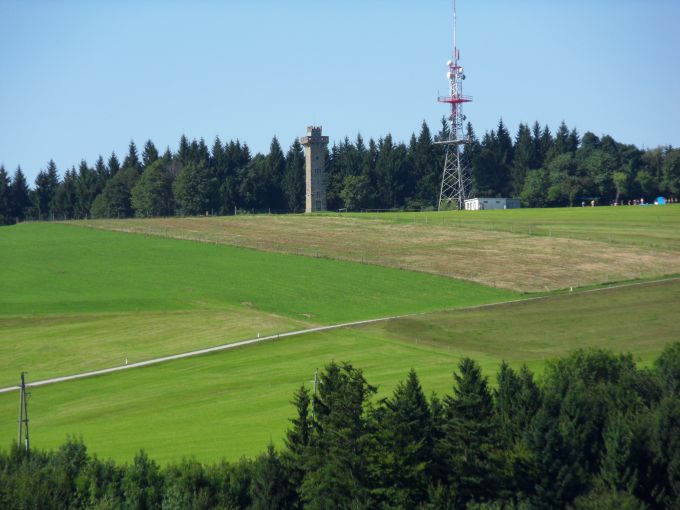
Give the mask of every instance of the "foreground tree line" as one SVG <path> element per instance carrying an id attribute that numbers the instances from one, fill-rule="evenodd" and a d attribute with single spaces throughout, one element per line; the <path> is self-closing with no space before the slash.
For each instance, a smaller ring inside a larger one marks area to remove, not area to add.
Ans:
<path id="1" fill-rule="evenodd" d="M 375 387 L 367 382 L 362 371 L 349 364 L 330 363 L 321 374 L 316 395 L 303 386 L 294 394 L 295 413 L 280 453 L 271 446 L 256 459 L 205 465 L 190 459 L 161 468 L 142 451 L 128 464 L 121 465 L 89 455 L 83 442 L 71 439 L 54 452 L 31 451 L 29 458 L 16 447 L 0 455 L 0 507 L 7 509 L 95 508 L 118 509 L 263 509 L 328 508 L 365 509 L 648 509 L 680 508 L 680 342 L 668 346 L 651 369 L 638 369 L 630 355 L 616 355 L 602 350 L 578 351 L 568 357 L 548 364 L 540 381 L 525 367 L 515 370 L 503 362 L 497 374 L 496 386 L 492 389 L 475 361 L 463 358 L 454 374 L 453 393 L 442 397 L 426 397 L 413 370 L 389 397 L 374 402 Z"/>
<path id="2" fill-rule="evenodd" d="M 190 141 L 183 135 L 176 152 L 166 151 L 161 155 L 151 140 L 147 141 L 140 156 L 133 141 L 122 164 L 114 152 L 106 163 L 100 155 L 92 168 L 84 161 L 60 175 L 53 160 L 38 175 L 31 190 L 20 167 L 12 177 L 0 166 L 0 224 L 30 219 L 72 219 L 76 218 L 224 214 L 247 211 L 300 212 L 304 207 L 304 152 L 297 139 L 284 154 L 278 139 L 273 138 L 268 154 L 251 154 L 247 145 L 234 140 L 223 144 L 218 136 L 210 149 L 203 140 Z M 547 126 L 521 124 L 513 140 L 502 120 L 479 141 L 469 123 L 467 129 L 470 143 L 464 147 L 472 178 L 472 196 L 520 197 L 524 205 L 534 207 L 574 205 L 594 199 L 604 204 L 643 198 L 648 202 L 660 194 L 680 196 L 680 150 L 669 147 L 644 150 L 617 142 L 609 136 L 598 137 L 589 131 L 582 136 L 562 123 L 554 136 Z M 442 120 L 442 128 L 433 136 L 425 121 L 418 135 L 412 135 L 408 144 L 395 142 L 389 134 L 375 142 L 372 138 L 366 145 L 360 134 L 354 142 L 347 139 L 331 147 L 326 160 L 328 209 L 421 209 L 434 207 L 438 199 L 445 149 L 435 141 L 448 138 L 447 125 Z"/>

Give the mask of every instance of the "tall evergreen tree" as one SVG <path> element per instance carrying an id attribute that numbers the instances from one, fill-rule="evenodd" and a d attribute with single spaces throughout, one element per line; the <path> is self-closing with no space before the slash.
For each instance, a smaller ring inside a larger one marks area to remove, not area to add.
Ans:
<path id="1" fill-rule="evenodd" d="M 114 151 L 110 156 L 107 164 L 108 168 L 108 172 L 109 178 L 115 176 L 121 168 L 120 163 Z"/>
<path id="2" fill-rule="evenodd" d="M 59 183 L 59 179 L 56 166 L 53 160 L 49 160 L 47 169 L 38 173 L 35 182 L 35 191 L 36 201 L 35 205 L 40 219 L 49 219 L 51 211 L 51 202 L 55 195 Z"/>
<path id="3" fill-rule="evenodd" d="M 15 172 L 11 182 L 10 193 L 10 208 L 12 217 L 17 221 L 21 221 L 25 219 L 31 204 L 28 185 L 20 166 L 19 166 Z"/>
<path id="4" fill-rule="evenodd" d="M 314 399 L 315 417 L 305 466 L 306 472 L 301 491 L 306 508 L 313 509 L 364 507 L 368 504 L 369 499 L 366 455 L 367 431 L 364 411 L 370 397 L 377 390 L 366 382 L 362 372 L 348 364 L 338 365 L 331 362 L 321 375 L 318 395 Z"/>
<path id="5" fill-rule="evenodd" d="M 283 180 L 283 193 L 288 211 L 292 212 L 296 212 L 304 210 L 305 204 L 305 159 L 303 149 L 297 137 L 286 154 L 285 163 L 285 172 Z"/>
<path id="6" fill-rule="evenodd" d="M 479 365 L 469 358 L 463 358 L 458 365 L 458 372 L 454 372 L 455 383 L 452 396 L 445 399 L 446 413 L 445 434 L 439 444 L 448 465 L 448 482 L 454 495 L 456 508 L 464 508 L 469 503 L 474 501 L 481 502 L 488 501 L 504 489 L 506 482 L 503 476 L 505 472 L 494 415 L 493 399 L 486 380 L 482 375 Z"/>
<path id="7" fill-rule="evenodd" d="M 155 146 L 151 140 L 147 140 L 144 146 L 142 157 L 142 163 L 145 168 L 155 162 L 159 157 L 158 151 Z"/>
<path id="8" fill-rule="evenodd" d="M 7 173 L 3 165 L 0 165 L 0 225 L 5 225 L 13 223 L 11 211 L 11 194 L 10 181 Z"/>
<path id="9" fill-rule="evenodd" d="M 373 415 L 375 444 L 373 451 L 374 458 L 370 463 L 375 468 L 373 497 L 385 508 L 415 508 L 426 499 L 429 480 L 429 469 L 432 456 L 432 425 L 429 407 L 415 372 L 411 370 L 406 381 L 398 384 L 391 398 L 385 399 Z"/>
<path id="10" fill-rule="evenodd" d="M 136 170 L 139 170 L 141 166 L 138 155 L 137 147 L 133 140 L 131 140 L 128 149 L 128 153 L 124 159 L 122 167 L 125 168 L 132 168 Z"/>
<path id="11" fill-rule="evenodd" d="M 57 190 L 54 198 L 52 202 L 52 209 L 55 217 L 62 219 L 71 219 L 77 216 L 77 184 L 78 178 L 74 167 L 70 170 L 67 170 L 62 181 Z"/>
<path id="12" fill-rule="evenodd" d="M 77 205 L 75 213 L 78 218 L 87 218 L 90 214 L 91 207 L 94 200 L 101 190 L 100 185 L 99 177 L 96 171 L 88 167 L 87 163 L 84 159 L 80 164 L 76 184 Z"/>

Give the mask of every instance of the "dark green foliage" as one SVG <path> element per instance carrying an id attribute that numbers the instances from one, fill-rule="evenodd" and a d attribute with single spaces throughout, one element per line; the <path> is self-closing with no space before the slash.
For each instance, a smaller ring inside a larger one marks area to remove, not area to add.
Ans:
<path id="1" fill-rule="evenodd" d="M 373 476 L 375 487 L 372 497 L 386 507 L 393 508 L 413 508 L 426 499 L 428 487 L 433 444 L 431 415 L 429 407 L 415 372 L 411 370 L 406 381 L 398 384 L 392 397 L 384 400 L 373 416 L 374 442 L 370 464 L 374 466 Z"/>
<path id="2" fill-rule="evenodd" d="M 131 202 L 136 216 L 142 217 L 165 216 L 171 215 L 174 210 L 172 184 L 169 174 L 165 167 L 166 163 L 162 160 L 156 160 L 147 166 L 132 190 L 131 195 Z"/>
<path id="3" fill-rule="evenodd" d="M 680 398 L 680 343 L 676 342 L 668 345 L 664 350 L 655 363 L 655 370 L 660 382 L 662 388 L 667 395 Z"/>
<path id="4" fill-rule="evenodd" d="M 349 364 L 330 363 L 321 374 L 315 398 L 302 386 L 293 397 L 295 411 L 281 454 L 271 445 L 257 459 L 205 465 L 191 459 L 161 468 L 142 451 L 131 464 L 120 465 L 90 457 L 82 441 L 69 439 L 55 452 L 32 451 L 29 458 L 15 445 L 0 453 L 0 509 L 112 508 L 117 509 L 198 509 L 339 508 L 513 510 L 546 509 L 627 509 L 631 510 L 680 508 L 680 400 L 674 393 L 675 362 L 679 344 L 671 344 L 656 362 L 654 371 L 637 368 L 630 357 L 598 350 L 582 351 L 550 363 L 539 385 L 526 367 L 516 370 L 503 363 L 498 373 L 498 386 L 492 393 L 476 362 L 463 358 L 454 374 L 453 394 L 441 400 L 434 395 L 426 400 L 414 370 L 389 396 L 372 405 L 375 388 L 368 384 L 362 372 Z"/>
<path id="5" fill-rule="evenodd" d="M 469 358 L 463 358 L 459 364 L 458 371 L 453 373 L 455 381 L 453 395 L 445 398 L 446 420 L 444 424 L 444 435 L 436 447 L 443 453 L 447 476 L 447 481 L 454 495 L 456 506 L 464 508 L 469 502 L 490 500 L 495 493 L 501 492 L 506 484 L 504 479 L 505 465 L 501 453 L 499 433 L 494 417 L 494 403 L 485 378 L 481 375 L 481 370 L 478 364 Z"/>
<path id="6" fill-rule="evenodd" d="M 31 204 L 30 202 L 28 185 L 25 177 L 20 167 L 18 167 L 12 179 L 10 189 L 10 213 L 15 221 L 23 221 L 27 216 L 28 210 Z"/>
<path id="7" fill-rule="evenodd" d="M 368 452 L 368 433 L 365 410 L 369 398 L 377 390 L 366 382 L 363 372 L 346 363 L 340 365 L 331 362 L 320 376 L 320 382 L 317 394 L 314 398 L 314 418 L 310 442 L 305 455 L 305 474 L 300 490 L 306 508 L 312 509 L 366 507 L 369 501 L 368 468 L 367 462 Z"/>
<path id="8" fill-rule="evenodd" d="M 185 215 L 202 215 L 207 213 L 211 213 L 217 198 L 217 181 L 211 174 L 208 168 L 191 162 L 182 169 L 174 183 L 174 195 L 179 213 Z"/>
<path id="9" fill-rule="evenodd" d="M 129 144 L 128 153 L 123 162 L 122 167 L 126 169 L 129 168 L 133 168 L 138 170 L 141 167 L 136 146 L 132 139 Z"/>
<path id="10" fill-rule="evenodd" d="M 61 193 L 58 203 L 52 203 L 59 187 L 59 178 L 53 161 L 37 177 L 35 190 L 29 191 L 21 175 L 12 179 L 10 218 L 14 221 L 26 218 L 49 219 L 53 213 L 59 218 L 124 217 L 132 214 L 130 207 L 123 205 L 125 193 L 120 183 L 105 188 L 122 169 L 133 170 L 139 174 L 162 158 L 168 180 L 173 183 L 182 175 L 173 197 L 162 209 L 143 207 L 143 215 L 174 214 L 229 214 L 237 212 L 298 212 L 303 210 L 305 195 L 304 154 L 298 139 L 284 155 L 276 136 L 272 140 L 268 153 L 251 156 L 247 144 L 232 140 L 224 144 L 217 136 L 210 150 L 203 139 L 190 140 L 182 134 L 177 153 L 166 150 L 162 157 L 151 139 L 145 143 L 140 160 L 135 142 L 131 141 L 122 166 L 113 152 L 106 165 L 100 156 L 93 169 L 81 162 L 76 183 L 76 205 L 73 212 L 70 207 L 70 182 Z M 524 206 L 545 207 L 584 205 L 594 200 L 600 205 L 633 202 L 642 198 L 649 204 L 661 193 L 676 198 L 680 195 L 680 149 L 667 147 L 645 150 L 619 143 L 606 134 L 600 138 L 588 131 L 581 138 L 575 128 L 569 129 L 563 121 L 554 136 L 548 126 L 520 124 L 513 138 L 501 118 L 496 128 L 478 139 L 471 124 L 467 123 L 463 159 L 472 179 L 471 196 L 518 197 Z M 430 209 L 438 204 L 446 146 L 435 143 L 449 138 L 448 125 L 443 117 L 440 130 L 433 136 L 426 122 L 422 123 L 419 133 L 411 135 L 408 144 L 394 140 L 390 134 L 366 144 L 360 134 L 354 142 L 346 138 L 330 147 L 325 158 L 328 209 L 364 210 L 369 209 Z"/>
<path id="11" fill-rule="evenodd" d="M 289 212 L 298 212 L 304 210 L 305 204 L 305 162 L 303 149 L 297 138 L 290 148 L 286 156 L 285 163 L 285 171 L 283 181 L 283 193 L 286 206 Z"/>
<path id="12" fill-rule="evenodd" d="M 0 165 L 0 225 L 5 225 L 13 223 L 11 207 L 11 195 L 10 180 L 5 170 L 4 166 Z"/>
<path id="13" fill-rule="evenodd" d="M 132 216 L 133 212 L 131 200 L 131 193 L 139 177 L 138 171 L 134 168 L 124 168 L 116 173 L 106 184 L 101 194 L 97 196 L 92 205 L 91 210 L 92 216 L 96 218 L 108 217 L 113 218 L 122 218 Z"/>
<path id="14" fill-rule="evenodd" d="M 39 172 L 35 181 L 35 205 L 39 219 L 50 219 L 52 201 L 59 185 L 59 179 L 56 166 L 53 160 L 49 160 L 47 170 Z"/>
<path id="15" fill-rule="evenodd" d="M 78 205 L 78 177 L 74 168 L 65 173 L 63 181 L 59 186 L 52 202 L 52 211 L 56 219 L 71 219 L 75 217 Z"/>
<path id="16" fill-rule="evenodd" d="M 256 510 L 272 510 L 292 508 L 291 501 L 291 489 L 286 471 L 280 458 L 271 443 L 266 452 L 255 459 L 252 470 L 252 480 L 250 488 L 251 502 L 251 509 Z"/>

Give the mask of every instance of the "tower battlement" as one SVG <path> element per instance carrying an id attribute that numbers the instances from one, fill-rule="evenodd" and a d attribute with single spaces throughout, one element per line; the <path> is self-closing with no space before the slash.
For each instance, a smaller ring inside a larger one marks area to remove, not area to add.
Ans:
<path id="1" fill-rule="evenodd" d="M 307 135 L 300 138 L 300 143 L 304 146 L 305 158 L 306 196 L 306 203 L 305 212 L 326 211 L 326 194 L 325 165 L 326 147 L 329 142 L 329 136 L 322 136 L 322 126 L 307 126 Z"/>

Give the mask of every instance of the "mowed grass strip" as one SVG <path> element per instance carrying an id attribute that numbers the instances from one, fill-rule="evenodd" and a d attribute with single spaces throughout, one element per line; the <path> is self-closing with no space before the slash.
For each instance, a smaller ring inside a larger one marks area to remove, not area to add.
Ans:
<path id="1" fill-rule="evenodd" d="M 0 361 L 0 388 L 16 384 L 18 371 L 29 371 L 32 381 L 122 365 L 127 361 L 132 363 L 157 357 L 160 353 L 171 354 L 213 346 L 247 338 L 309 327 L 308 323 L 275 314 L 269 314 L 239 306 L 224 306 L 217 309 L 177 311 L 165 311 L 71 314 L 55 314 L 31 316 L 0 316 Z"/>
<path id="2" fill-rule="evenodd" d="M 76 223 L 104 229 L 143 233 L 161 237 L 182 238 L 254 248 L 260 250 L 357 261 L 425 272 L 521 291 L 543 291 L 646 278 L 680 273 L 680 206 L 638 207 L 615 207 L 446 212 L 334 214 L 304 215 L 100 220 Z"/>
<path id="3" fill-rule="evenodd" d="M 419 273 L 339 261 L 260 252 L 249 249 L 110 232 L 58 224 L 36 223 L 0 228 L 0 379 L 5 385 L 14 383 L 20 371 L 28 370 L 33 378 L 69 374 L 123 363 L 126 355 L 135 361 L 200 348 L 263 334 L 299 329 L 303 327 L 479 304 L 515 298 L 516 293 Z"/>
<path id="4" fill-rule="evenodd" d="M 207 461 L 258 454 L 272 441 L 279 446 L 294 410 L 290 403 L 294 390 L 303 384 L 311 388 L 314 370 L 332 361 L 348 360 L 364 370 L 368 381 L 381 387 L 378 397 L 387 395 L 412 367 L 417 371 L 426 392 L 451 393 L 452 372 L 461 356 L 469 356 L 479 361 L 492 382 L 500 360 L 506 359 L 515 367 L 525 363 L 540 374 L 546 361 L 580 347 L 597 347 L 632 353 L 643 366 L 659 354 L 668 341 L 677 339 L 676 319 L 680 310 L 680 283 L 675 281 L 546 298 L 485 308 L 428 314 L 378 325 L 360 326 L 297 337 L 140 369 L 32 389 L 29 409 L 33 445 L 54 448 L 69 435 L 81 435 L 91 450 L 102 456 L 128 461 L 143 446 L 152 457 L 166 463 L 189 455 Z M 17 393 L 0 395 L 0 444 L 8 444 L 16 434 Z"/>

